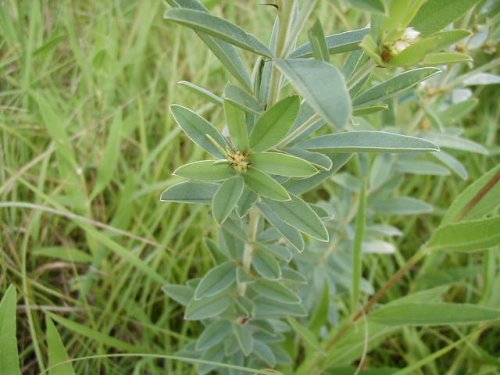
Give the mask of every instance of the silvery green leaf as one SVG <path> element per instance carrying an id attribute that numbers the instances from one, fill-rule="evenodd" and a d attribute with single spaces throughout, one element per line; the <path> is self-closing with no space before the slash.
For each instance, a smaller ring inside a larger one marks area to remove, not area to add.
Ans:
<path id="1" fill-rule="evenodd" d="M 270 174 L 288 177 L 309 177 L 317 173 L 318 171 L 312 164 L 305 160 L 295 156 L 283 153 L 273 152 L 263 152 L 252 155 L 251 160 L 252 165 L 256 168 Z"/>
<path id="2" fill-rule="evenodd" d="M 285 201 L 290 199 L 289 195 L 285 188 L 274 179 L 265 173 L 255 168 L 249 168 L 247 172 L 243 174 L 245 180 L 246 186 L 252 190 L 259 195 L 266 197 L 270 199 L 281 201 Z"/>
<path id="3" fill-rule="evenodd" d="M 407 71 L 396 76 L 363 92 L 353 100 L 353 104 L 357 107 L 364 106 L 371 103 L 387 99 L 407 90 L 415 86 L 419 83 L 440 72 L 440 69 L 434 68 L 418 68 L 413 70 Z"/>
<path id="4" fill-rule="evenodd" d="M 246 91 L 237 86 L 227 84 L 224 90 L 224 100 L 225 100 L 233 104 L 242 110 L 246 112 L 252 113 L 260 115 L 262 109 L 258 101 L 251 95 Z"/>
<path id="5" fill-rule="evenodd" d="M 285 151 L 290 154 L 298 157 L 302 159 L 306 160 L 317 167 L 327 171 L 331 169 L 333 165 L 332 160 L 323 154 L 315 152 L 310 151 L 296 147 L 292 148 L 286 148 Z"/>
<path id="6" fill-rule="evenodd" d="M 160 200 L 165 201 L 181 203 L 195 203 L 210 204 L 215 193 L 217 191 L 218 185 L 212 183 L 188 181 L 189 182 L 183 182 L 172 186 L 166 189 L 161 195 Z"/>
<path id="7" fill-rule="evenodd" d="M 218 163 L 213 160 L 204 160 L 186 164 L 180 167 L 173 172 L 174 175 L 189 179 L 201 181 L 223 181 L 236 175 L 235 170 L 227 163 Z"/>
<path id="8" fill-rule="evenodd" d="M 225 158 L 225 155 L 213 143 L 214 140 L 223 150 L 228 146 L 224 138 L 213 125 L 197 114 L 187 108 L 177 105 L 171 105 L 171 111 L 176 121 L 190 139 L 210 153 L 219 158 Z"/>
<path id="9" fill-rule="evenodd" d="M 318 215 L 314 211 L 308 204 L 298 197 L 294 195 L 290 195 L 291 199 L 288 201 L 278 202 L 264 199 L 263 204 L 267 206 L 282 220 L 298 230 L 318 240 L 326 242 L 329 238 L 328 232 Z"/>
<path id="10" fill-rule="evenodd" d="M 209 349 L 215 346 L 223 341 L 225 337 L 231 333 L 231 323 L 226 320 L 218 320 L 206 326 L 202 333 L 198 338 L 196 342 L 196 351 L 204 351 Z"/>
<path id="11" fill-rule="evenodd" d="M 340 128 L 345 127 L 352 113 L 352 109 L 351 100 L 343 76 L 337 68 L 330 64 L 322 61 L 305 59 L 287 59 L 289 60 L 276 59 L 274 64 L 304 98 L 313 109 L 326 121 L 335 127 Z"/>
<path id="12" fill-rule="evenodd" d="M 359 30 L 348 31 L 338 34 L 327 36 L 326 38 L 329 54 L 335 54 L 352 51 L 359 49 L 359 45 L 364 37 L 369 32 L 369 28 L 357 29 Z M 291 53 L 290 58 L 296 58 L 310 57 L 313 55 L 311 43 L 309 42 L 301 46 Z"/>
<path id="13" fill-rule="evenodd" d="M 375 201 L 372 205 L 373 209 L 379 213 L 385 215 L 414 215 L 418 214 L 429 213 L 433 211 L 433 207 L 430 205 L 420 200 L 414 198 L 408 197 L 396 197 L 390 199 Z"/>
<path id="14" fill-rule="evenodd" d="M 244 325 L 243 326 L 238 323 L 232 323 L 233 332 L 234 336 L 235 336 L 240 348 L 245 356 L 249 356 L 253 349 L 254 342 L 251 331 L 249 330 L 248 326 Z"/>
<path id="15" fill-rule="evenodd" d="M 266 319 L 281 318 L 284 316 L 291 316 L 302 317 L 307 315 L 306 309 L 300 304 L 288 304 L 284 303 L 271 299 L 261 296 L 255 299 L 256 311 L 255 318 L 260 319 Z"/>
<path id="16" fill-rule="evenodd" d="M 269 280 L 277 280 L 281 279 L 281 268 L 279 264 L 274 257 L 264 248 L 260 247 L 255 250 L 254 256 L 252 260 L 252 265 L 256 272 L 263 277 Z"/>
<path id="17" fill-rule="evenodd" d="M 232 299 L 226 295 L 222 294 L 216 296 L 205 298 L 198 300 L 194 299 L 190 301 L 186 308 L 185 315 L 185 320 L 201 320 L 218 316 L 226 310 L 232 303 Z"/>
<path id="18" fill-rule="evenodd" d="M 263 56 L 271 58 L 273 53 L 266 46 L 252 35 L 246 32 L 239 27 L 221 18 L 209 14 L 203 11 L 188 9 L 177 9 L 169 9 L 164 16 L 165 19 L 175 22 L 193 29 L 193 30 L 205 33 L 236 46 Z"/>
<path id="19" fill-rule="evenodd" d="M 186 81 L 183 80 L 178 82 L 178 84 L 186 88 L 191 92 L 217 105 L 221 105 L 223 104 L 223 100 L 219 97 L 210 91 L 193 83 Z"/>
<path id="20" fill-rule="evenodd" d="M 257 340 L 255 340 L 254 345 L 254 351 L 253 351 L 257 357 L 258 357 L 263 361 L 269 366 L 271 367 L 275 367 L 276 363 L 276 357 L 273 352 L 271 348 L 265 343 L 261 341 Z"/>
<path id="21" fill-rule="evenodd" d="M 277 283 L 271 280 L 259 279 L 254 283 L 250 285 L 251 289 L 259 296 L 265 297 L 284 304 L 300 304 L 301 300 L 299 296 L 295 293 L 280 283 Z"/>
<path id="22" fill-rule="evenodd" d="M 434 143 L 440 147 L 454 149 L 463 151 L 479 153 L 479 154 L 488 155 L 488 150 L 483 146 L 475 142 L 461 137 L 457 135 L 450 134 L 444 133 L 438 133 L 430 132 L 423 135 L 429 141 Z"/>
<path id="23" fill-rule="evenodd" d="M 168 284 L 162 287 L 162 291 L 168 296 L 177 302 L 183 305 L 187 305 L 194 297 L 194 289 L 188 286 L 182 285 Z"/>
<path id="24" fill-rule="evenodd" d="M 212 203 L 212 209 L 214 218 L 219 225 L 222 225 L 234 209 L 243 192 L 244 186 L 244 179 L 240 176 L 235 176 L 228 179 L 222 183 L 214 195 Z"/>
<path id="25" fill-rule="evenodd" d="M 329 52 L 327 44 L 321 23 L 318 18 L 308 32 L 308 36 L 313 52 L 314 57 L 319 60 L 326 61 L 324 62 L 329 62 Z"/>
<path id="26" fill-rule="evenodd" d="M 239 216 L 241 218 L 247 215 L 250 210 L 258 199 L 258 195 L 251 190 L 247 188 L 245 188 L 237 204 L 237 212 Z"/>
<path id="27" fill-rule="evenodd" d="M 263 250 L 271 253 L 280 258 L 284 260 L 288 263 L 292 260 L 293 256 L 292 252 L 285 246 L 280 245 L 276 244 L 264 243 L 258 243 L 255 245 L 259 248 L 262 248 Z"/>
<path id="28" fill-rule="evenodd" d="M 394 167 L 396 172 L 418 175 L 425 175 L 446 176 L 450 175 L 450 171 L 446 168 L 436 163 L 428 161 L 420 160 L 413 160 L 400 160 L 395 163 Z"/>
<path id="29" fill-rule="evenodd" d="M 236 281 L 236 267 L 234 262 L 226 262 L 213 268 L 202 278 L 195 291 L 194 298 L 198 300 L 220 294 L 233 286 Z"/>
<path id="30" fill-rule="evenodd" d="M 310 139 L 300 144 L 302 148 L 332 153 L 374 152 L 402 153 L 406 152 L 425 151 L 438 151 L 439 147 L 427 140 L 415 137 L 379 131 L 352 131 L 325 135 Z"/>
<path id="31" fill-rule="evenodd" d="M 262 203 L 256 203 L 259 209 L 263 215 L 271 224 L 284 238 L 288 240 L 297 251 L 302 252 L 304 249 L 304 241 L 299 231 L 294 228 L 285 222 L 274 213 L 272 209 Z"/>

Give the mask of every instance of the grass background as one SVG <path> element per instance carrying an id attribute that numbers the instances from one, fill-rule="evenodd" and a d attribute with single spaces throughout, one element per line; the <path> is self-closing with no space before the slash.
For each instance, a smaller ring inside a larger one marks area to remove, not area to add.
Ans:
<path id="1" fill-rule="evenodd" d="M 220 126 L 223 117 L 220 111 L 176 84 L 182 78 L 220 93 L 228 78 L 218 62 L 193 33 L 161 20 L 165 5 L 160 1 L 2 0 L 0 9 L 0 292 L 13 282 L 20 293 L 18 316 L 18 337 L 24 374 L 36 373 L 47 366 L 44 313 L 52 313 L 71 357 L 122 352 L 173 354 L 188 338 L 196 335 L 200 326 L 182 321 L 182 310 L 159 290 L 164 282 L 180 283 L 205 273 L 214 263 L 202 244 L 202 236 L 212 236 L 216 229 L 205 207 L 158 203 L 160 191 L 177 182 L 170 174 L 180 164 L 201 159 L 202 153 L 182 136 L 167 109 L 174 102 L 194 108 Z M 381 262 L 373 276 L 376 287 L 382 285 L 396 269 L 427 238 L 439 220 L 439 215 L 467 183 L 456 177 L 435 177 L 413 176 L 406 185 L 409 193 L 438 207 L 434 216 L 393 221 L 407 234 L 398 245 L 402 252 L 395 258 L 369 258 L 368 266 Z M 427 267 L 442 266 L 442 283 L 460 281 L 449 297 L 451 301 L 477 302 L 498 283 L 499 255 L 487 252 L 485 259 L 480 255 L 429 259 Z M 425 356 L 464 333 L 446 329 L 408 329 L 370 355 L 370 363 L 377 366 L 399 366 Z M 494 151 L 490 157 L 468 154 L 460 155 L 473 180 L 499 161 L 496 143 L 498 110 L 493 86 L 476 91 L 481 103 L 465 121 L 466 135 Z M 135 374 L 192 373 L 191 367 L 175 361 L 133 357 L 89 360 L 75 363 L 76 373 Z M 268 40 L 275 9 L 255 1 L 205 1 L 212 11 L 242 25 L 263 39 Z M 367 15 L 341 7 L 332 1 L 323 1 L 318 13 L 328 34 L 366 25 Z M 456 353 L 428 365 L 423 373 L 440 374 L 444 368 L 457 375 L 473 350 L 460 354 Z M 481 343 L 491 353 L 498 349 L 498 331 L 485 334 Z M 389 293 L 389 298 L 397 298 L 414 285 L 410 277 Z M 477 59 L 491 59 L 490 55 L 478 54 Z"/>

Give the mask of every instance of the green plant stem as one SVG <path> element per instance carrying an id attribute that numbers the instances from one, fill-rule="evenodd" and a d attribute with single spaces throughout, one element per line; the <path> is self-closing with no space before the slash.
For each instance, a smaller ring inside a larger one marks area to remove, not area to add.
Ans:
<path id="1" fill-rule="evenodd" d="M 360 290 L 362 275 L 362 247 L 365 234 L 366 220 L 366 208 L 367 204 L 366 193 L 366 180 L 363 178 L 359 199 L 358 210 L 356 220 L 356 227 L 353 251 L 353 264 L 351 306 L 352 311 L 355 311 L 359 302 L 360 296 Z"/>
<path id="2" fill-rule="evenodd" d="M 260 218 L 260 211 L 254 206 L 249 213 L 249 220 L 247 236 L 247 240 L 245 244 L 242 262 L 242 267 L 245 273 L 249 274 L 255 249 L 254 244 L 257 237 L 258 229 Z M 238 293 L 240 296 L 244 296 L 246 292 L 246 283 L 242 283 L 238 285 Z"/>
<path id="3" fill-rule="evenodd" d="M 287 44 L 288 36 L 291 30 L 293 15 L 292 17 L 295 1 L 297 0 L 279 0 L 278 5 L 279 9 L 278 13 L 279 21 L 279 27 L 275 53 L 276 57 L 280 58 L 284 58 L 286 53 L 285 49 Z M 278 100 L 281 84 L 282 76 L 274 67 L 271 74 L 271 80 L 270 85 L 271 89 L 270 93 L 270 97 L 268 101 L 268 108 Z"/>

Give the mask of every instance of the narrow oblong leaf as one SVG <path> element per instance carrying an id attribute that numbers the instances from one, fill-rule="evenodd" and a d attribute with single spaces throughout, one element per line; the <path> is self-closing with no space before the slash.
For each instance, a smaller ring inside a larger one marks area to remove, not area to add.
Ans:
<path id="1" fill-rule="evenodd" d="M 330 54 L 335 54 L 352 51 L 360 48 L 359 45 L 363 39 L 369 32 L 369 28 L 364 28 L 362 29 L 354 30 L 332 35 L 326 37 L 326 41 L 329 53 Z M 313 53 L 312 47 L 310 42 L 308 42 L 296 49 L 290 56 L 292 58 L 312 57 Z"/>
<path id="2" fill-rule="evenodd" d="M 231 332 L 231 323 L 226 320 L 220 320 L 214 322 L 207 326 L 199 337 L 196 342 L 196 351 L 205 351 L 215 346 L 224 340 Z"/>
<path id="3" fill-rule="evenodd" d="M 16 326 L 16 314 L 17 294 L 14 285 L 10 285 L 0 301 L 0 373 L 4 374 L 21 375 L 19 356 L 17 347 Z"/>
<path id="4" fill-rule="evenodd" d="M 215 127 L 202 117 L 190 110 L 182 106 L 176 105 L 171 105 L 171 111 L 176 121 L 190 139 L 204 149 L 215 156 L 223 159 L 225 156 L 213 143 L 213 139 L 223 150 L 228 146 L 224 138 Z"/>
<path id="5" fill-rule="evenodd" d="M 328 62 L 329 60 L 329 52 L 325 37 L 322 26 L 321 27 L 321 23 L 318 18 L 314 24 L 312 28 L 308 32 L 308 36 L 313 52 L 313 54 L 316 59 Z"/>
<path id="6" fill-rule="evenodd" d="M 252 265 L 256 272 L 266 279 L 271 280 L 279 280 L 281 277 L 281 268 L 279 264 L 274 257 L 267 251 L 263 247 L 256 249 L 254 256 L 252 260 Z"/>
<path id="7" fill-rule="evenodd" d="M 450 175 L 450 171 L 446 168 L 436 163 L 428 161 L 422 160 L 400 160 L 394 164 L 394 168 L 396 172 L 405 173 L 419 175 L 428 175 L 445 176 Z"/>
<path id="8" fill-rule="evenodd" d="M 223 102 L 222 98 L 221 98 L 210 91 L 193 83 L 186 81 L 179 81 L 178 84 L 186 88 L 191 92 L 196 94 L 209 101 L 217 105 L 221 105 L 224 103 Z"/>
<path id="9" fill-rule="evenodd" d="M 229 101 L 225 100 L 224 103 L 224 110 L 227 127 L 228 127 L 232 142 L 236 149 L 242 151 L 248 151 L 249 145 L 249 139 L 246 120 L 245 112 Z"/>
<path id="10" fill-rule="evenodd" d="M 253 113 L 259 115 L 262 110 L 260 105 L 258 101 L 251 95 L 246 91 L 237 86 L 227 84 L 224 90 L 224 100 L 229 102 L 233 104 L 242 110 L 246 112 Z"/>
<path id="11" fill-rule="evenodd" d="M 329 170 L 332 168 L 333 164 L 331 159 L 325 155 L 317 152 L 313 152 L 297 147 L 292 148 L 286 148 L 284 151 L 305 160 L 309 162 L 315 166 L 324 170 Z"/>
<path id="12" fill-rule="evenodd" d="M 319 171 L 309 162 L 298 157 L 287 154 L 275 152 L 263 152 L 252 155 L 251 160 L 252 165 L 256 168 L 270 174 L 291 177 L 310 177 Z"/>
<path id="13" fill-rule="evenodd" d="M 429 140 L 429 141 L 434 143 L 440 147 L 470 152 L 473 152 L 485 155 L 488 155 L 488 150 L 484 146 L 468 139 L 463 138 L 459 136 L 450 134 L 429 132 L 425 134 L 425 139 Z"/>
<path id="14" fill-rule="evenodd" d="M 253 348 L 254 342 L 252 334 L 247 326 L 243 326 L 237 323 L 232 324 L 233 329 L 233 333 L 236 339 L 243 354 L 247 357 L 251 353 Z"/>
<path id="15" fill-rule="evenodd" d="M 481 0 L 433 0 L 425 2 L 411 22 L 411 26 L 424 35 L 429 35 L 442 29 L 462 16 Z"/>
<path id="16" fill-rule="evenodd" d="M 314 210 L 305 202 L 295 195 L 290 195 L 291 199 L 289 201 L 279 202 L 264 200 L 264 204 L 267 206 L 282 220 L 298 230 L 320 241 L 328 242 L 329 238 L 329 234 L 321 220 Z"/>
<path id="17" fill-rule="evenodd" d="M 166 295 L 182 305 L 187 305 L 194 297 L 194 289 L 188 286 L 182 285 L 170 284 L 162 286 L 162 290 Z"/>
<path id="18" fill-rule="evenodd" d="M 69 360 L 69 357 L 59 334 L 52 320 L 47 315 L 46 319 L 47 333 L 48 357 L 48 362 L 49 367 L 54 367 L 49 371 L 49 375 L 74 375 L 76 374 L 71 363 L 67 363 L 59 365 L 58 364 Z"/>
<path id="19" fill-rule="evenodd" d="M 292 127 L 297 117 L 300 107 L 300 100 L 298 96 L 293 96 L 284 99 L 278 102 L 262 115 L 255 125 L 250 136 L 250 145 L 251 149 L 257 152 L 267 150 L 276 145 L 284 138 Z"/>
<path id="20" fill-rule="evenodd" d="M 273 300 L 279 302 L 286 304 L 297 304 L 301 303 L 300 297 L 292 291 L 280 283 L 277 283 L 271 280 L 259 279 L 254 283 L 249 286 L 260 296 L 268 298 Z"/>
<path id="21" fill-rule="evenodd" d="M 240 176 L 234 176 L 223 183 L 214 195 L 212 205 L 213 215 L 216 222 L 222 225 L 227 218 L 231 213 L 235 207 L 243 192 L 244 186 L 245 186 L 243 178 Z"/>
<path id="22" fill-rule="evenodd" d="M 246 216 L 255 203 L 258 199 L 258 195 L 251 190 L 247 188 L 245 188 L 237 204 L 237 211 L 239 216 L 242 217 Z"/>
<path id="23" fill-rule="evenodd" d="M 432 153 L 432 156 L 438 160 L 446 166 L 453 172 L 464 180 L 468 179 L 469 175 L 467 170 L 461 162 L 451 155 L 443 151 L 437 153 Z"/>
<path id="24" fill-rule="evenodd" d="M 410 197 L 397 197 L 388 199 L 376 201 L 372 204 L 373 209 L 382 214 L 387 215 L 414 215 L 418 214 L 429 213 L 433 211 L 433 207 L 430 205 L 420 200 Z"/>
<path id="25" fill-rule="evenodd" d="M 215 317 L 219 315 L 227 309 L 231 305 L 232 299 L 228 296 L 223 294 L 217 296 L 205 298 L 198 300 L 194 299 L 187 305 L 185 315 L 185 320 L 201 320 Z"/>
<path id="26" fill-rule="evenodd" d="M 299 231 L 285 222 L 274 213 L 272 209 L 262 203 L 256 203 L 259 209 L 263 215 L 268 221 L 284 238 L 288 240 L 297 251 L 302 252 L 305 246 L 304 241 Z"/>
<path id="27" fill-rule="evenodd" d="M 217 191 L 218 185 L 209 183 L 189 181 L 187 182 L 183 182 L 172 186 L 166 189 L 161 195 L 160 200 L 166 202 L 188 203 L 197 204 L 210 204 L 216 191 Z"/>
<path id="28" fill-rule="evenodd" d="M 259 296 L 255 301 L 255 318 L 260 319 L 264 319 L 283 318 L 283 316 L 289 316 L 302 317 L 307 315 L 307 311 L 302 305 L 298 303 L 294 304 L 289 304 L 280 302 L 273 299 L 267 298 L 263 296 Z"/>
<path id="29" fill-rule="evenodd" d="M 381 101 L 394 96 L 402 92 L 415 86 L 419 83 L 440 72 L 441 70 L 437 68 L 418 68 L 400 74 L 363 92 L 353 100 L 353 104 L 357 107 L 378 101 Z"/>
<path id="30" fill-rule="evenodd" d="M 202 11 L 187 9 L 170 9 L 165 13 L 164 18 L 171 21 L 178 23 L 198 31 L 203 32 L 217 38 L 225 41 L 240 48 L 253 52 L 266 57 L 271 58 L 272 54 L 268 47 L 266 46 L 256 38 L 239 27 L 223 19 Z"/>
<path id="31" fill-rule="evenodd" d="M 212 160 L 204 160 L 202 161 L 193 162 L 182 166 L 173 172 L 174 175 L 185 178 L 201 181 L 222 181 L 236 175 L 235 170 L 227 163 L 218 163 Z"/>
<path id="32" fill-rule="evenodd" d="M 470 304 L 432 303 L 400 303 L 402 304 L 387 305 L 374 312 L 368 316 L 371 321 L 391 326 L 395 325 L 430 326 L 464 324 L 472 324 L 500 319 L 500 311 L 480 306 Z"/>
<path id="33" fill-rule="evenodd" d="M 286 60 L 278 59 L 273 63 L 290 82 L 294 87 L 306 100 L 310 106 L 330 124 L 335 127 L 340 128 L 345 127 L 352 113 L 352 108 L 350 96 L 345 83 L 342 73 L 332 65 L 322 61 L 305 59 L 290 59 Z"/>
<path id="34" fill-rule="evenodd" d="M 247 186 L 257 194 L 270 199 L 281 201 L 285 201 L 291 199 L 286 189 L 275 180 L 271 177 L 263 172 L 255 168 L 249 168 L 247 172 L 243 174 L 244 179 Z"/>
<path id="35" fill-rule="evenodd" d="M 421 151 L 438 151 L 439 147 L 430 141 L 420 138 L 379 131 L 353 131 L 349 132 L 339 133 L 321 136 L 308 140 L 300 144 L 300 147 L 307 149 L 326 151 L 332 153 L 372 152 L 380 152 L 399 153 Z"/>
<path id="36" fill-rule="evenodd" d="M 433 251 L 464 252 L 470 252 L 483 250 L 500 245 L 500 215 L 495 217 L 483 219 L 466 221 L 445 225 L 438 228 L 433 234 L 427 246 L 427 248 Z"/>
<path id="37" fill-rule="evenodd" d="M 213 268 L 204 276 L 196 288 L 194 296 L 196 300 L 200 300 L 200 299 L 214 296 L 220 294 L 230 288 L 236 282 L 236 267 L 234 262 L 226 262 Z"/>

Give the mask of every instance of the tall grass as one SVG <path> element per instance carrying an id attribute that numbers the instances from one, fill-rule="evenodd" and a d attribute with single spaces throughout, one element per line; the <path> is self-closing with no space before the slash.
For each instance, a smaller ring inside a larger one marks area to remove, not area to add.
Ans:
<path id="1" fill-rule="evenodd" d="M 200 233 L 211 237 L 216 231 L 205 209 L 158 203 L 159 193 L 177 180 L 170 175 L 175 166 L 200 159 L 199 151 L 182 137 L 167 109 L 171 103 L 189 104 L 220 125 L 223 114 L 175 83 L 184 78 L 206 87 L 222 87 L 227 79 L 217 61 L 194 35 L 162 20 L 163 4 L 157 0 L 125 1 L 58 1 L 4 0 L 0 8 L 0 291 L 13 282 L 20 292 L 18 337 L 24 374 L 35 373 L 47 367 L 44 313 L 52 313 L 71 358 L 120 352 L 172 354 L 201 328 L 183 320 L 180 307 L 164 297 L 160 289 L 164 282 L 181 283 L 196 275 L 202 275 L 214 264 L 210 254 L 203 246 Z M 451 298 L 473 302 L 484 288 L 494 300 L 494 285 L 498 285 L 499 254 L 489 253 L 484 266 L 477 257 L 430 258 L 422 269 L 389 293 L 389 298 L 399 296 L 432 278 L 441 278 L 444 285 L 454 279 L 465 280 Z M 406 329 L 403 334 L 387 342 L 369 358 L 372 364 L 387 365 L 414 361 L 431 353 L 447 341 L 446 336 L 457 338 L 459 332 L 428 329 L 417 334 L 415 329 Z M 462 155 L 473 179 L 499 160 L 496 143 L 498 110 L 491 87 L 480 93 L 481 103 L 467 121 L 467 136 L 496 150 L 493 157 Z M 191 366 L 177 361 L 130 357 L 102 358 L 75 363 L 76 373 L 135 374 L 191 374 Z M 406 232 L 398 247 L 402 250 L 395 263 L 389 258 L 369 258 L 372 282 L 381 286 L 426 237 L 439 220 L 439 209 L 436 216 L 396 222 Z M 212 10 L 244 25 L 266 41 L 272 24 L 273 8 L 254 2 L 206 1 Z M 406 191 L 444 210 L 466 183 L 456 178 L 412 176 Z M 361 13 L 342 8 L 335 2 L 324 2 L 318 14 L 329 33 L 364 25 L 368 21 Z M 431 360 L 424 373 L 439 374 L 447 365 L 446 361 Z M 483 336 L 482 343 L 491 351 L 498 343 L 493 332 Z M 467 354 L 460 354 L 450 369 L 457 374 Z M 481 350 L 471 341 L 471 351 Z"/>

